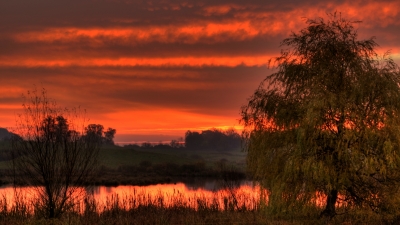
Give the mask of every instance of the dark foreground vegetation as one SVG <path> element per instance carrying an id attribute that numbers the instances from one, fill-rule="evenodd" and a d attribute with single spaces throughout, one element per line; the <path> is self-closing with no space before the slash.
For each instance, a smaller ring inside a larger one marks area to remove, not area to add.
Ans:
<path id="1" fill-rule="evenodd" d="M 125 208 L 128 206 L 118 206 L 118 200 L 114 199 L 115 201 L 106 206 L 99 211 L 94 204 L 85 201 L 85 209 L 83 213 L 79 213 L 77 208 L 68 212 L 64 213 L 62 217 L 55 219 L 45 219 L 39 214 L 31 214 L 27 212 L 26 206 L 21 206 L 18 208 L 13 208 L 8 211 L 0 211 L 0 224 L 7 224 L 86 224 L 116 224 L 114 225 L 133 224 L 153 225 L 162 224 L 253 224 L 268 224 L 267 220 L 259 210 L 249 210 L 245 209 L 237 210 L 232 209 L 222 210 L 218 210 L 216 205 L 204 205 L 197 210 L 184 205 L 180 205 L 177 201 L 177 205 L 169 208 L 163 206 L 161 199 L 156 202 L 146 202 L 131 209 Z"/>
<path id="2" fill-rule="evenodd" d="M 381 215 L 361 210 L 352 210 L 347 213 L 337 216 L 331 219 L 323 218 L 319 218 L 318 215 L 321 211 L 321 207 L 311 206 L 302 206 L 297 214 L 288 214 L 277 217 L 260 201 L 255 201 L 253 205 L 243 205 L 237 202 L 239 199 L 248 197 L 236 193 L 232 193 L 231 197 L 225 198 L 222 202 L 218 201 L 217 196 L 213 199 L 205 199 L 201 197 L 188 201 L 181 198 L 175 198 L 171 205 L 166 205 L 167 199 L 159 197 L 153 199 L 142 196 L 134 195 L 123 198 L 117 196 L 113 196 L 108 199 L 105 204 L 97 203 L 92 197 L 88 196 L 72 203 L 70 208 L 59 217 L 50 219 L 46 219 L 42 208 L 38 207 L 35 202 L 25 203 L 17 201 L 11 205 L 5 203 L 5 197 L 0 202 L 0 224 L 30 224 L 34 225 L 55 224 L 73 224 L 75 225 L 104 224 L 126 225 L 130 224 L 153 225 L 206 225 L 210 224 L 255 225 L 289 225 L 312 224 L 398 224 L 400 221 L 400 215 L 394 216 Z"/>

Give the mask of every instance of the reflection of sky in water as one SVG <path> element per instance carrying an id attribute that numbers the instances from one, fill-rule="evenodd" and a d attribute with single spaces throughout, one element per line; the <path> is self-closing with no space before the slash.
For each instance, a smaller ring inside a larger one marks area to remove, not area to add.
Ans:
<path id="1" fill-rule="evenodd" d="M 177 205 L 198 209 L 200 203 L 209 206 L 216 203 L 220 210 L 224 210 L 224 202 L 228 199 L 232 199 L 232 194 L 234 194 L 235 201 L 248 208 L 255 208 L 260 198 L 260 190 L 258 186 L 254 186 L 249 182 L 243 182 L 243 184 L 234 188 L 228 189 L 221 188 L 221 182 L 214 180 L 198 180 L 189 185 L 184 183 L 168 184 L 160 184 L 144 186 L 125 186 L 111 187 L 99 186 L 92 188 L 81 188 L 79 189 L 83 195 L 76 195 L 76 205 L 78 211 L 82 211 L 85 207 L 84 202 L 85 193 L 89 194 L 93 194 L 93 199 L 96 204 L 97 210 L 102 211 L 117 204 L 121 207 L 127 209 L 149 204 L 159 205 L 161 200 L 163 207 L 170 207 Z M 29 209 L 33 211 L 33 204 L 37 201 L 35 195 L 36 188 L 30 187 L 20 187 L 16 189 L 19 196 L 19 201 L 23 201 Z M 1 201 L 6 199 L 8 207 L 14 205 L 15 192 L 13 186 L 2 186 L 0 190 Z"/>
<path id="2" fill-rule="evenodd" d="M 193 208 L 198 208 L 197 201 L 199 199 L 207 204 L 211 204 L 214 202 L 218 202 L 220 208 L 223 210 L 224 200 L 232 197 L 233 192 L 237 201 L 249 207 L 254 206 L 259 199 L 260 193 L 258 186 L 255 186 L 248 182 L 245 182 L 240 185 L 230 189 L 224 189 L 220 182 L 216 181 L 198 181 L 189 185 L 183 183 L 169 184 L 162 184 L 143 186 L 124 186 L 110 187 L 100 186 L 92 188 L 81 188 L 82 193 L 93 194 L 93 199 L 95 200 L 99 210 L 101 210 L 117 199 L 121 204 L 125 204 L 131 200 L 135 200 L 135 205 L 128 205 L 123 207 L 137 207 L 139 204 L 152 202 L 157 203 L 161 198 L 164 206 L 169 207 L 173 206 L 178 203 Z M 31 187 L 21 187 L 17 188 L 18 192 L 23 195 L 23 199 L 30 204 L 34 203 L 34 193 L 35 189 Z M 12 186 L 5 186 L 0 189 L 0 196 L 5 196 L 9 205 L 12 205 L 14 201 L 14 190 Z M 77 198 L 82 206 L 83 197 Z"/>
<path id="3" fill-rule="evenodd" d="M 135 208 L 142 204 L 147 204 L 151 203 L 157 205 L 162 198 L 163 207 L 169 207 L 177 205 L 198 209 L 198 200 L 209 206 L 217 202 L 220 210 L 224 210 L 224 202 L 226 199 L 231 200 L 233 196 L 237 202 L 239 207 L 244 206 L 249 209 L 257 207 L 261 196 L 261 192 L 259 186 L 250 181 L 241 181 L 240 184 L 232 188 L 222 188 L 220 181 L 211 181 L 199 180 L 190 184 L 179 183 L 173 184 L 162 184 L 143 186 L 123 186 L 111 187 L 99 186 L 92 188 L 80 188 L 81 193 L 93 194 L 93 200 L 96 202 L 97 210 L 101 211 L 110 207 L 113 207 L 116 202 L 122 207 L 126 209 Z M 14 199 L 18 197 L 19 203 L 26 202 L 27 210 L 33 210 L 33 205 L 37 198 L 35 194 L 37 188 L 29 187 L 20 187 L 15 189 L 10 185 L 0 187 L 0 204 L 7 202 L 7 208 L 10 209 L 15 203 Z M 319 206 L 323 206 L 325 202 L 326 196 L 318 192 L 312 201 Z M 85 195 L 81 195 L 76 198 L 78 207 L 82 210 L 85 208 L 83 201 Z M 268 194 L 266 190 L 263 195 L 268 202 Z M 338 206 L 345 203 L 339 202 Z"/>

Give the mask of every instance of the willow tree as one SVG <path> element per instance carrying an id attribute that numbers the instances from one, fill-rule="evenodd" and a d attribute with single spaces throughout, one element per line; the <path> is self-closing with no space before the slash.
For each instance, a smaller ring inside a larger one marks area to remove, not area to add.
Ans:
<path id="1" fill-rule="evenodd" d="M 83 115 L 76 110 L 70 110 L 58 107 L 56 103 L 48 98 L 45 90 L 39 93 L 36 91 L 28 92 L 23 105 L 23 113 L 18 116 L 16 121 L 17 125 L 15 132 L 20 136 L 14 138 L 12 142 L 12 165 L 15 184 L 20 185 L 28 185 L 35 189 L 37 198 L 33 203 L 35 207 L 35 213 L 39 214 L 42 213 L 44 217 L 52 218 L 61 216 L 64 212 L 72 209 L 77 201 L 85 195 L 83 186 L 87 186 L 93 177 L 98 160 L 99 148 L 101 144 L 101 139 L 88 135 L 84 126 L 86 120 Z"/>
<path id="2" fill-rule="evenodd" d="M 390 57 L 378 55 L 375 50 L 377 45 L 373 38 L 365 40 L 358 39 L 355 23 L 334 15 L 328 20 L 321 19 L 307 20 L 307 27 L 283 40 L 281 56 L 270 61 L 277 71 L 268 75 L 242 109 L 242 123 L 245 129 L 243 134 L 247 141 L 245 148 L 248 152 L 247 158 L 249 170 L 270 192 L 268 205 L 279 210 L 287 210 L 298 203 L 303 204 L 315 204 L 316 195 L 320 194 L 324 200 L 321 215 L 332 217 L 337 214 L 337 205 L 339 201 L 349 206 L 370 208 L 375 211 L 382 211 L 389 191 L 396 191 L 400 180 L 400 77 L 399 68 Z"/>

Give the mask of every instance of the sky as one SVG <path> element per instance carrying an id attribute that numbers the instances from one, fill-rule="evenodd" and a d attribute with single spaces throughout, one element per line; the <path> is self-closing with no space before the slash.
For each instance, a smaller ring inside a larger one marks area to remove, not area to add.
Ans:
<path id="1" fill-rule="evenodd" d="M 35 88 L 46 88 L 49 97 L 55 100 L 59 106 L 71 108 L 79 106 L 86 110 L 89 123 L 102 124 L 105 128 L 110 127 L 117 129 L 115 141 L 119 143 L 130 143 L 146 141 L 166 141 L 183 137 L 187 130 L 200 131 L 214 127 L 222 129 L 233 127 L 240 130 L 240 109 L 265 77 L 273 71 L 266 65 L 270 58 L 279 56 L 281 49 L 280 42 L 284 39 L 306 27 L 305 18 L 326 17 L 327 13 L 340 12 L 343 18 L 363 22 L 356 26 L 361 40 L 374 37 L 379 46 L 377 53 L 390 52 L 393 59 L 400 65 L 400 0 L 350 0 L 323 1 L 311 0 L 300 1 L 294 0 L 158 0 L 152 1 L 130 0 L 2 0 L 0 4 L 0 127 L 11 128 L 15 126 L 16 117 L 22 110 L 22 94 Z"/>

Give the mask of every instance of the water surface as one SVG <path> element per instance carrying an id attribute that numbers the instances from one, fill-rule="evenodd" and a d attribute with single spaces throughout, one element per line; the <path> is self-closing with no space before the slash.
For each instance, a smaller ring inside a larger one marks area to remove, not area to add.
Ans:
<path id="1" fill-rule="evenodd" d="M 186 183 L 166 184 L 162 184 L 142 186 L 136 186 L 130 185 L 113 187 L 97 186 L 90 189 L 84 188 L 79 189 L 80 193 L 76 198 L 76 204 L 81 212 L 84 207 L 85 196 L 90 196 L 89 199 L 94 202 L 98 210 L 102 210 L 117 206 L 126 209 L 135 208 L 141 205 L 154 205 L 166 207 L 182 206 L 197 209 L 200 207 L 213 207 L 224 211 L 227 207 L 234 208 L 243 208 L 252 209 L 256 207 L 260 198 L 260 188 L 250 182 L 223 183 L 216 181 L 198 181 L 185 184 Z M 6 202 L 9 207 L 15 204 L 15 198 L 27 205 L 33 204 L 37 199 L 37 188 L 31 187 L 20 187 L 14 188 L 11 186 L 4 186 L 0 188 L 1 202 Z"/>

